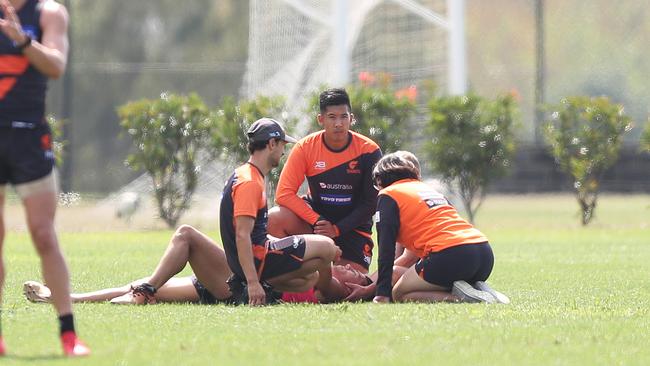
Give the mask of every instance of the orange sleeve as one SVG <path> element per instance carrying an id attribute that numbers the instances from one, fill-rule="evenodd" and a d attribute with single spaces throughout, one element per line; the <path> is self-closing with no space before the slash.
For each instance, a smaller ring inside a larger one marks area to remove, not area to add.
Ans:
<path id="1" fill-rule="evenodd" d="M 233 212 L 233 217 L 242 216 L 249 216 L 254 218 L 257 216 L 258 210 L 262 208 L 259 205 L 262 200 L 263 195 L 262 188 L 255 181 L 246 181 L 233 187 L 232 199 L 234 207 Z"/>
<path id="2" fill-rule="evenodd" d="M 289 209 L 306 222 L 311 225 L 315 224 L 320 215 L 311 209 L 309 205 L 302 199 L 297 194 L 300 187 L 305 179 L 307 168 L 307 164 L 305 155 L 301 145 L 297 145 L 292 149 L 281 173 L 276 192 L 276 204 L 283 206 Z"/>

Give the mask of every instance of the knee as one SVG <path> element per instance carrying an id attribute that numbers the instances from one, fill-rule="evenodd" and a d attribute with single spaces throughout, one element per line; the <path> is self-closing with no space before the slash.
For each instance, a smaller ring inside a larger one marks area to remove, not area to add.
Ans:
<path id="1" fill-rule="evenodd" d="M 174 239 L 173 241 L 175 245 L 186 245 L 190 242 L 192 237 L 196 231 L 196 229 L 189 225 L 181 225 L 174 234 Z"/>
<path id="2" fill-rule="evenodd" d="M 53 226 L 47 225 L 37 225 L 30 228 L 30 233 L 35 247 L 38 253 L 42 255 L 47 253 L 52 250 L 56 248 L 56 242 L 54 230 Z"/>

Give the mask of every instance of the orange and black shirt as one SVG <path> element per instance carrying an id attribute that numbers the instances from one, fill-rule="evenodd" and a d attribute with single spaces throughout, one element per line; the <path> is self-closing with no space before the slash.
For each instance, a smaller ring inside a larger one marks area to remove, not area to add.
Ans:
<path id="1" fill-rule="evenodd" d="M 322 217 L 336 225 L 340 234 L 355 230 L 367 235 L 371 233 L 372 223 L 372 215 L 375 209 L 377 192 L 372 185 L 372 170 L 375 164 L 381 157 L 381 151 L 378 145 L 370 139 L 360 134 L 350 131 L 348 144 L 340 150 L 334 150 L 327 146 L 324 140 L 324 130 L 307 136 L 298 142 L 293 148 L 281 173 L 276 194 L 276 203 L 290 209 L 305 221 L 312 225 Z M 306 177 L 308 184 L 308 196 L 311 206 L 297 195 L 299 189 Z"/>
<path id="2" fill-rule="evenodd" d="M 267 208 L 264 176 L 258 168 L 249 162 L 237 168 L 227 182 L 222 194 L 220 210 L 220 233 L 228 264 L 231 270 L 241 278 L 245 278 L 238 256 L 236 240 L 235 216 L 247 216 L 254 217 L 255 221 L 251 236 L 254 255 L 265 251 L 265 246 L 267 239 Z"/>
<path id="3" fill-rule="evenodd" d="M 427 184 L 415 179 L 404 179 L 394 183 L 379 192 L 377 208 L 375 219 L 378 235 L 379 249 L 377 294 L 383 296 L 390 296 L 391 290 L 391 281 L 395 249 L 395 243 L 398 242 L 422 258 L 433 252 L 438 252 L 454 246 L 486 242 L 488 238 L 482 233 L 461 217 L 456 210 L 443 195 Z"/>
<path id="4" fill-rule="evenodd" d="M 13 43 L 4 33 L 0 32 L 0 127 L 10 126 L 14 121 L 18 122 L 39 123 L 43 121 L 45 113 L 45 98 L 47 86 L 47 77 L 31 65 L 28 59 Z M 27 0 L 17 13 L 21 23 L 23 31 L 34 40 L 40 41 L 42 34 L 40 24 L 41 6 L 39 0 Z"/>

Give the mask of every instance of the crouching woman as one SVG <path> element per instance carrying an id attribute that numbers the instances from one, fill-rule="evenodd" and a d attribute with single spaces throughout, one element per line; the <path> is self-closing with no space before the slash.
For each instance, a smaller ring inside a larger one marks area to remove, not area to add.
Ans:
<path id="1" fill-rule="evenodd" d="M 377 303 L 395 301 L 436 302 L 440 301 L 463 302 L 500 302 L 497 297 L 504 296 L 489 288 L 485 282 L 490 275 L 494 262 L 492 250 L 485 235 L 462 218 L 444 196 L 419 179 L 418 169 L 413 162 L 399 154 L 390 154 L 383 157 L 376 165 L 373 171 L 373 181 L 379 191 L 377 210 L 375 217 L 379 246 L 378 276 L 376 294 L 373 301 Z M 391 282 L 396 241 L 419 257 L 416 264 L 410 267 L 392 288 Z"/>

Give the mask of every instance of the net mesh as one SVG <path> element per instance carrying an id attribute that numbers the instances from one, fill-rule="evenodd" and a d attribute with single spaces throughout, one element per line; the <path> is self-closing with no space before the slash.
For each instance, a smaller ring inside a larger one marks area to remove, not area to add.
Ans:
<path id="1" fill-rule="evenodd" d="M 303 115 L 306 107 L 306 99 L 323 85 L 332 85 L 332 75 L 337 74 L 337 53 L 333 48 L 334 29 L 332 25 L 337 23 L 332 17 L 334 0 L 250 0 L 249 56 L 242 92 L 243 97 L 252 98 L 258 95 L 284 95 L 295 115 Z M 445 15 L 445 0 L 397 1 L 366 0 L 348 2 L 345 45 L 350 56 L 348 80 L 353 83 L 361 72 L 385 73 L 391 77 L 393 86 L 397 89 L 419 84 L 422 80 L 432 80 L 441 91 L 446 87 L 446 31 L 430 22 L 416 9 L 404 5 L 404 3 L 415 3 L 424 9 Z M 302 123 L 303 130 L 307 127 Z"/>

